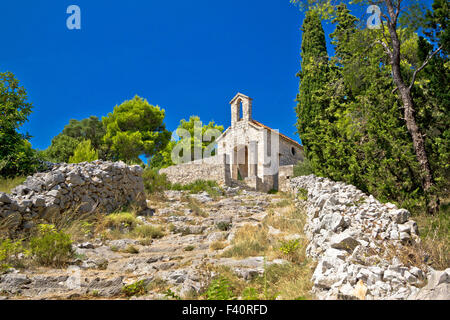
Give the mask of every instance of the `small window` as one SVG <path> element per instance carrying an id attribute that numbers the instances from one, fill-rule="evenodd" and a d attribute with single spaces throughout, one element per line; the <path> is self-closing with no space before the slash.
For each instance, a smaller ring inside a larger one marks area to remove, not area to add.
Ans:
<path id="1" fill-rule="evenodd" d="M 294 157 L 296 154 L 296 150 L 293 146 L 291 149 L 291 152 Z"/>

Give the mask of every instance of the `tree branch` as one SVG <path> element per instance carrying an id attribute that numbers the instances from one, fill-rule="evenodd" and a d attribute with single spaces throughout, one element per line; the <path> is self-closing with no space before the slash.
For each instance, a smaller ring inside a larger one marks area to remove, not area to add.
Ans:
<path id="1" fill-rule="evenodd" d="M 380 40 L 376 40 L 378 41 L 375 41 L 375 43 L 381 44 L 391 60 L 392 58 L 392 53 L 387 44 Z"/>
<path id="2" fill-rule="evenodd" d="M 401 0 L 396 0 L 398 1 L 397 4 L 395 14 L 395 20 L 396 22 L 400 13 L 401 7 Z"/>
<path id="3" fill-rule="evenodd" d="M 443 46 L 441 45 L 439 48 L 430 54 L 419 68 L 414 71 L 411 82 L 408 88 L 408 90 L 411 90 L 415 82 L 416 77 L 419 72 L 428 65 L 429 61 L 441 50 Z"/>

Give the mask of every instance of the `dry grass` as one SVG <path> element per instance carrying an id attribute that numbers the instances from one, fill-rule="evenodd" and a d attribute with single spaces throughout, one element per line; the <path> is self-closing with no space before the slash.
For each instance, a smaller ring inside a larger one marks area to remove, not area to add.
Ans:
<path id="1" fill-rule="evenodd" d="M 281 200 L 272 206 L 267 217 L 263 220 L 262 225 L 256 226 L 247 225 L 238 230 L 232 242 L 232 247 L 224 252 L 221 256 L 241 258 L 251 256 L 265 256 L 269 261 L 278 258 L 282 258 L 290 262 L 283 264 L 274 264 L 266 267 L 263 275 L 249 282 L 239 279 L 229 268 L 221 267 L 214 268 L 219 274 L 229 280 L 234 294 L 244 299 L 285 299 L 289 300 L 300 299 L 314 299 L 310 292 L 312 286 L 311 279 L 316 263 L 306 256 L 307 239 L 303 232 L 306 221 L 306 214 L 303 208 L 297 208 L 289 195 L 281 195 Z M 279 229 L 282 233 L 276 236 L 270 237 L 268 230 L 269 226 Z M 294 234 L 299 235 L 297 240 L 285 241 L 284 236 Z"/>
<path id="2" fill-rule="evenodd" d="M 421 242 L 417 244 L 417 250 L 422 251 L 423 253 L 423 258 L 427 264 L 431 265 L 434 269 L 443 270 L 450 267 L 450 204 L 449 206 L 450 199 L 446 199 L 441 206 L 441 211 L 436 215 L 432 216 L 424 213 L 419 215 L 413 216 L 413 218 L 417 223 L 419 227 L 419 231 Z"/>
<path id="3" fill-rule="evenodd" d="M 222 255 L 224 257 L 235 257 L 239 258 L 253 256 L 260 256 L 266 254 L 270 247 L 270 243 L 267 229 L 259 225 L 260 226 L 245 225 L 238 230 L 232 242 L 232 247 L 224 252 Z"/>
<path id="4" fill-rule="evenodd" d="M 210 244 L 210 249 L 214 251 L 219 250 L 225 249 L 224 248 L 228 245 L 223 241 L 216 241 Z"/>
<path id="5" fill-rule="evenodd" d="M 313 284 L 310 281 L 315 265 L 309 260 L 302 264 L 295 264 L 291 263 L 282 265 L 272 265 L 265 268 L 264 274 L 255 278 L 248 282 L 237 276 L 232 269 L 226 266 L 218 266 L 212 265 L 208 266 L 208 270 L 214 272 L 227 280 L 229 284 L 234 296 L 244 300 L 272 300 L 276 299 L 291 300 L 301 299 L 304 300 L 315 299 L 310 293 Z"/>
<path id="6" fill-rule="evenodd" d="M 204 218 L 209 216 L 203 209 L 201 203 L 195 199 L 188 196 L 186 196 L 181 200 L 187 202 L 187 207 L 192 210 L 195 216 L 204 217 Z"/>
<path id="7" fill-rule="evenodd" d="M 0 178 L 0 192 L 8 193 L 17 186 L 23 183 L 26 179 L 26 177 L 17 177 L 13 178 Z"/>
<path id="8" fill-rule="evenodd" d="M 158 226 L 148 225 L 139 225 L 131 232 L 139 238 L 144 239 L 154 239 L 161 238 L 165 235 L 163 231 L 162 227 Z"/>

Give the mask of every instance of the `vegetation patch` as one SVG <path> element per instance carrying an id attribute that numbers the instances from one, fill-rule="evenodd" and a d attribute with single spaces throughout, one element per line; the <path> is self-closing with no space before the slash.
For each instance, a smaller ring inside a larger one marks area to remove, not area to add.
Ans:
<path id="1" fill-rule="evenodd" d="M 182 185 L 177 183 L 171 185 L 170 189 L 174 190 L 183 191 L 188 191 L 192 194 L 197 194 L 203 192 L 207 192 L 210 196 L 215 197 L 219 196 L 223 193 L 220 187 L 216 181 L 208 180 L 202 180 L 200 179 L 188 184 Z"/>
<path id="2" fill-rule="evenodd" d="M 222 255 L 224 257 L 242 257 L 257 256 L 262 255 L 269 249 L 270 245 L 268 237 L 268 233 L 267 229 L 260 226 L 256 226 L 246 225 L 239 229 L 236 234 L 232 241 L 232 247 L 226 250 Z"/>
<path id="3" fill-rule="evenodd" d="M 30 252 L 24 248 L 22 240 L 14 241 L 10 239 L 3 239 L 5 240 L 0 239 L 0 274 L 6 271 L 11 268 L 23 267 L 24 263 L 24 258 L 30 255 Z"/>
<path id="4" fill-rule="evenodd" d="M 219 250 L 225 249 L 224 248 L 228 245 L 223 241 L 216 241 L 210 244 L 210 249 L 214 251 Z"/>
<path id="5" fill-rule="evenodd" d="M 229 231 L 231 228 L 232 224 L 228 222 L 220 221 L 222 222 L 217 223 L 216 226 L 219 230 L 224 231 Z"/>
<path id="6" fill-rule="evenodd" d="M 60 267 L 64 266 L 74 258 L 74 253 L 72 247 L 72 242 L 69 235 L 61 231 L 57 231 L 54 225 L 42 224 L 38 226 L 38 235 L 31 238 L 30 243 L 31 254 L 37 263 L 41 265 L 48 266 Z"/>
<path id="7" fill-rule="evenodd" d="M 10 193 L 12 189 L 13 189 L 24 182 L 26 179 L 26 177 L 3 178 L 1 176 L 0 179 L 0 192 L 9 193 Z"/>
<path id="8" fill-rule="evenodd" d="M 148 290 L 145 284 L 145 280 L 141 280 L 128 285 L 127 285 L 122 288 L 122 292 L 126 297 L 139 296 L 146 294 Z"/>
<path id="9" fill-rule="evenodd" d="M 134 234 L 138 237 L 145 239 L 156 239 L 161 238 L 165 235 L 161 227 L 157 226 L 149 225 L 138 225 L 133 231 Z"/>

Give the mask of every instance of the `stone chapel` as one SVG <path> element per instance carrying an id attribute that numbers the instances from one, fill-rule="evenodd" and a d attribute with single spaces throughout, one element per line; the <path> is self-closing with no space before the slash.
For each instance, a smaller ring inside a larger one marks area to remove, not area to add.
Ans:
<path id="1" fill-rule="evenodd" d="M 159 172 L 166 174 L 171 182 L 188 183 L 198 179 L 215 180 L 221 184 L 230 185 L 242 183 L 255 190 L 262 191 L 268 191 L 272 189 L 279 189 L 284 180 L 291 178 L 293 174 L 293 166 L 303 159 L 303 148 L 299 143 L 271 128 L 253 119 L 252 114 L 252 99 L 239 92 L 230 102 L 231 108 L 231 125 L 216 139 L 217 147 L 215 156 L 185 163 L 163 169 Z"/>

